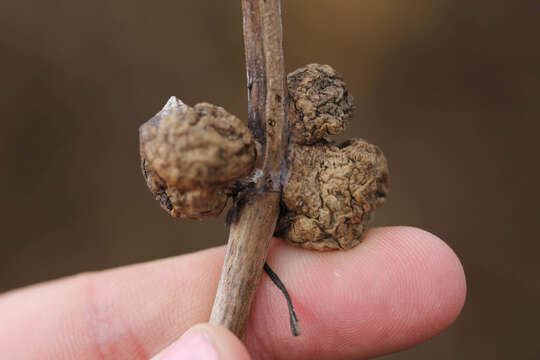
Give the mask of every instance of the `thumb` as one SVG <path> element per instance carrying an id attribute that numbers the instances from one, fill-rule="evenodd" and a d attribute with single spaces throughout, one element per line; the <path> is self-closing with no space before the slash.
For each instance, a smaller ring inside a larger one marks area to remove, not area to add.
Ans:
<path id="1" fill-rule="evenodd" d="M 154 360 L 233 360 L 247 360 L 251 359 L 244 345 L 232 332 L 221 326 L 206 324 L 198 324 L 191 328 L 186 332 L 179 339 L 157 356 Z"/>

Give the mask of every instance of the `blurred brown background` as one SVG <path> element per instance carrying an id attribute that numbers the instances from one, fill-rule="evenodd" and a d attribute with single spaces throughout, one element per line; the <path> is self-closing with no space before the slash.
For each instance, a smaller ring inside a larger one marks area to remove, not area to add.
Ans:
<path id="1" fill-rule="evenodd" d="M 286 59 L 288 72 L 311 62 L 330 63 L 345 76 L 359 109 L 347 136 L 363 137 L 383 147 L 390 163 L 393 187 L 390 200 L 377 214 L 376 225 L 411 225 L 424 228 L 442 237 L 460 255 L 468 277 L 468 299 L 462 315 L 450 329 L 424 345 L 386 359 L 534 359 L 540 352 L 538 337 L 540 282 L 538 220 L 539 185 L 538 146 L 539 88 L 538 1 L 454 1 L 432 0 L 406 1 L 295 1 L 283 3 Z M 0 149 L 2 161 L 1 192 L 0 291 L 79 272 L 108 268 L 187 252 L 225 243 L 223 219 L 203 223 L 173 220 L 162 211 L 147 190 L 139 170 L 138 126 L 160 109 L 171 94 L 190 104 L 207 100 L 245 118 L 246 100 L 240 1 L 132 1 L 3 0 L 0 5 Z"/>

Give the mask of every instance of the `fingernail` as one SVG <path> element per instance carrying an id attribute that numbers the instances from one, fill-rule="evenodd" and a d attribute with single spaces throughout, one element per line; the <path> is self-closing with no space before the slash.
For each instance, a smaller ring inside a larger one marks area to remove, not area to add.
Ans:
<path id="1" fill-rule="evenodd" d="M 218 360 L 218 353 L 209 339 L 203 332 L 196 330 L 185 333 L 176 343 L 175 343 L 167 350 L 163 356 L 158 359 L 162 360 Z"/>

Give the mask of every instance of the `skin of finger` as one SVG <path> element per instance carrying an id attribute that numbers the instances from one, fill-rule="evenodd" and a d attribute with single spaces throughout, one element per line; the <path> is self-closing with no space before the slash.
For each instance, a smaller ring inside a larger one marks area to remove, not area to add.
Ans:
<path id="1" fill-rule="evenodd" d="M 219 247 L 173 258 L 128 266 L 101 272 L 86 273 L 13 291 L 0 297 L 0 354 L 19 354 L 21 359 L 148 359 L 173 342 L 193 325 L 208 320 L 224 256 L 224 247 Z"/>
<path id="2" fill-rule="evenodd" d="M 299 252 L 282 243 L 278 243 L 269 256 L 268 262 L 291 290 L 291 296 L 299 318 L 302 335 L 296 338 L 290 336 L 285 300 L 281 298 L 278 290 L 268 280 L 262 283 L 257 293 L 245 341 L 248 349 L 259 349 L 255 359 L 355 359 L 368 358 L 398 351 L 412 346 L 433 337 L 453 323 L 463 307 L 466 295 L 466 282 L 462 265 L 452 250 L 436 236 L 419 229 L 408 227 L 373 229 L 365 242 L 352 251 L 325 253 Z"/>
<path id="3" fill-rule="evenodd" d="M 251 358 L 243 343 L 230 331 L 222 326 L 204 323 L 196 325 L 188 330 L 182 337 L 183 338 L 191 335 L 198 334 L 202 335 L 211 345 L 216 352 L 219 360 L 250 360 Z M 176 342 L 155 357 L 151 360 L 168 360 L 177 359 L 174 356 L 175 349 L 180 343 Z"/>
<path id="4" fill-rule="evenodd" d="M 353 250 L 345 252 L 319 253 L 298 249 L 276 242 L 267 260 L 288 287 L 296 307 L 303 333 L 296 339 L 290 335 L 285 304 L 282 296 L 264 276 L 258 290 L 245 342 L 254 359 L 277 358 L 352 358 L 356 359 L 398 350 L 429 338 L 448 326 L 459 313 L 465 299 L 465 282 L 462 267 L 453 252 L 435 236 L 415 228 L 386 228 L 369 231 L 365 241 Z M 224 255 L 224 248 L 216 248 L 180 257 L 127 267 L 100 273 L 87 274 L 14 292 L 0 297 L 0 352 L 25 354 L 19 358 L 64 359 L 72 358 L 87 359 L 104 358 L 127 359 L 147 359 L 174 341 L 192 325 L 208 319 Z"/>

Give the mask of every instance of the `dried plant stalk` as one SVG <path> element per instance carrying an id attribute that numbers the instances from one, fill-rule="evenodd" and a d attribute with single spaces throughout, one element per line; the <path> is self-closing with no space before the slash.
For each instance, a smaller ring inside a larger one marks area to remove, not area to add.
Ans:
<path id="1" fill-rule="evenodd" d="M 279 0 L 242 0 L 244 38 L 248 84 L 248 124 L 256 140 L 261 146 L 259 165 L 262 171 L 254 190 L 246 190 L 238 196 L 243 201 L 237 201 L 234 218 L 231 226 L 225 259 L 210 319 L 210 323 L 223 325 L 241 338 L 244 334 L 254 295 L 259 282 L 279 212 L 279 202 L 284 173 L 284 160 L 288 145 L 287 100 L 287 93 L 282 40 L 281 8 Z"/>

